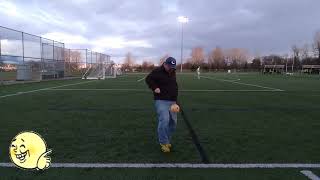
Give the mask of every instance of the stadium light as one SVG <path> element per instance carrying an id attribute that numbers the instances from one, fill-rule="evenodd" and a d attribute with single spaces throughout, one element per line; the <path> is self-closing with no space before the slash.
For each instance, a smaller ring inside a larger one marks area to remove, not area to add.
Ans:
<path id="1" fill-rule="evenodd" d="M 181 61 L 180 72 L 182 72 L 183 58 L 183 45 L 184 39 L 184 35 L 183 28 L 185 23 L 186 25 L 189 21 L 188 17 L 184 16 L 179 16 L 178 18 L 178 22 L 182 23 L 181 24 Z"/>
<path id="2" fill-rule="evenodd" d="M 179 16 L 178 19 L 179 22 L 185 24 L 189 22 L 189 21 L 188 17 L 184 16 Z"/>

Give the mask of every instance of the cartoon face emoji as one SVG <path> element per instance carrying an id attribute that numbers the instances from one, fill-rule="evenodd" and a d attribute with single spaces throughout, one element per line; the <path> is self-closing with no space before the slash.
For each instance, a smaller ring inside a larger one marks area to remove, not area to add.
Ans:
<path id="1" fill-rule="evenodd" d="M 23 132 L 15 136 L 12 141 L 9 148 L 9 154 L 12 162 L 17 166 L 24 169 L 44 169 L 49 167 L 51 161 L 50 157 L 46 156 L 51 152 L 51 150 L 47 151 L 46 144 L 45 142 L 40 135 L 34 132 Z"/>

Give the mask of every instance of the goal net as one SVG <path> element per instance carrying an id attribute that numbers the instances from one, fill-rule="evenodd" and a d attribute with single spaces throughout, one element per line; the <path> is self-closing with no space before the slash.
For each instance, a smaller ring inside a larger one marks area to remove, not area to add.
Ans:
<path id="1" fill-rule="evenodd" d="M 85 73 L 82 78 L 83 79 L 101 79 L 116 78 L 116 77 L 121 75 L 122 73 L 120 69 L 121 68 L 119 68 L 113 64 L 92 64 L 94 65 L 90 65 Z"/>
<path id="2" fill-rule="evenodd" d="M 115 70 L 115 69 L 114 65 L 110 64 L 106 66 L 105 69 L 105 78 L 116 78 L 117 73 L 116 75 Z"/>

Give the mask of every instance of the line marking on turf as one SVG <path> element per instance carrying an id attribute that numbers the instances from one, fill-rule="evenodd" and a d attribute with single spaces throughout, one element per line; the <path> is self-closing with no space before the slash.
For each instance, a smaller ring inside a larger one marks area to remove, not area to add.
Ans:
<path id="1" fill-rule="evenodd" d="M 64 87 L 73 86 L 74 85 L 85 84 L 93 82 L 96 82 L 98 80 L 94 80 L 90 81 L 82 82 L 69 84 L 58 86 L 46 88 L 48 89 L 52 89 Z"/>
<path id="2" fill-rule="evenodd" d="M 1 96 L 0 95 L 0 99 L 8 97 L 20 95 L 25 94 L 36 92 L 41 91 L 47 89 L 45 88 L 43 89 L 34 90 L 30 91 L 18 92 L 13 94 L 9 94 Z"/>
<path id="3" fill-rule="evenodd" d="M 144 92 L 148 92 L 151 90 L 145 89 L 120 89 L 114 88 L 116 89 L 46 89 L 49 91 L 133 91 Z"/>
<path id="4" fill-rule="evenodd" d="M 279 90 L 218 90 L 218 89 L 216 90 L 212 89 L 211 91 L 210 89 L 204 90 L 195 90 L 189 89 L 191 90 L 178 90 L 181 92 L 283 92 Z"/>
<path id="5" fill-rule="evenodd" d="M 236 79 L 234 80 L 229 80 L 232 82 L 240 81 L 240 79 Z"/>
<path id="6" fill-rule="evenodd" d="M 85 81 L 87 82 L 82 82 L 69 84 L 57 86 L 45 88 L 38 89 L 29 91 L 17 92 L 18 93 L 9 94 L 1 96 L 0 95 L 0 99 L 8 97 L 21 95 L 26 94 L 37 92 L 42 91 L 53 89 L 58 88 L 66 87 L 76 85 L 88 83 L 92 82 L 96 82 L 94 81 Z"/>
<path id="7" fill-rule="evenodd" d="M 307 170 L 302 170 L 304 171 L 299 171 L 310 179 L 313 180 L 320 180 L 320 178 L 311 171 Z"/>
<path id="8" fill-rule="evenodd" d="M 216 80 L 221 80 L 233 82 L 235 81 L 239 81 L 242 80 L 238 78 L 236 79 L 218 79 Z M 198 79 L 196 80 L 199 80 L 197 75 L 194 76 Z M 204 77 L 202 76 L 200 75 L 200 77 Z"/>
<path id="9" fill-rule="evenodd" d="M 142 80 L 146 79 L 147 76 L 146 76 L 138 80 L 137 81 L 137 82 L 141 82 Z"/>
<path id="10" fill-rule="evenodd" d="M 206 76 L 200 76 L 207 79 L 208 79 L 220 81 L 233 83 L 236 84 L 244 85 L 249 86 L 262 88 L 272 90 L 281 91 L 285 91 L 280 89 L 270 87 L 262 86 L 254 84 L 243 83 L 235 81 L 222 79 L 218 79 Z"/>
<path id="11" fill-rule="evenodd" d="M 149 90 L 147 89 L 126 89 L 112 88 L 104 89 L 106 88 L 96 89 L 73 89 L 67 88 L 69 89 L 64 88 L 62 89 L 46 89 L 44 90 L 53 91 L 136 91 L 145 92 L 149 92 Z M 231 90 L 207 89 L 201 90 L 200 88 L 199 90 L 195 89 L 188 89 L 184 90 L 179 90 L 179 92 L 283 92 L 279 90 Z"/>
<path id="12" fill-rule="evenodd" d="M 50 168 L 187 168 L 210 169 L 273 169 L 290 168 L 294 169 L 307 168 L 318 169 L 320 168 L 320 164 L 282 164 L 278 163 L 266 164 L 203 164 L 181 163 L 52 163 Z M 0 167 L 5 167 L 10 168 L 17 167 L 12 163 L 0 163 Z M 306 173 L 309 174 L 311 173 Z"/>

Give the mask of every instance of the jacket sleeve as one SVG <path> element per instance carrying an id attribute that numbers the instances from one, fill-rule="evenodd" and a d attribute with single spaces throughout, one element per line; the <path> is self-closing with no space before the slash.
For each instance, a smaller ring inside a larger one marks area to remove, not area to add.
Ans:
<path id="1" fill-rule="evenodd" d="M 146 78 L 146 80 L 145 80 L 149 88 L 153 90 L 154 91 L 157 87 L 158 89 L 157 83 L 156 85 L 155 78 L 156 74 L 155 71 L 152 71 Z"/>

